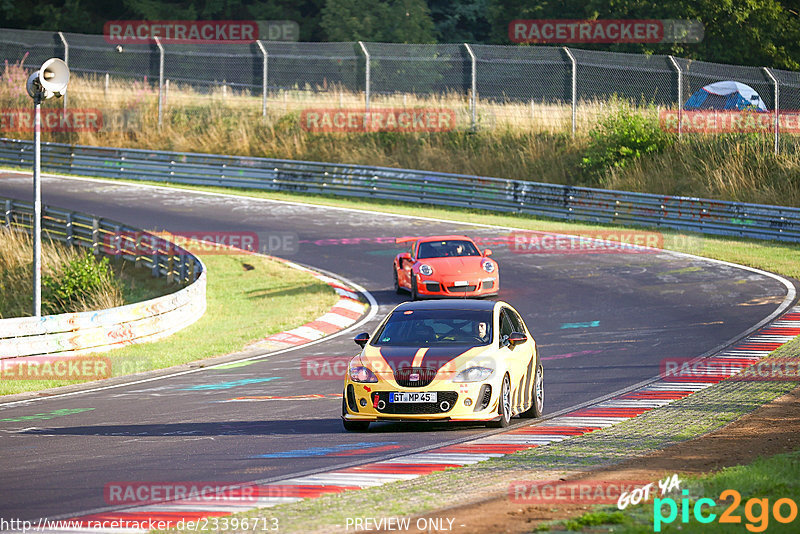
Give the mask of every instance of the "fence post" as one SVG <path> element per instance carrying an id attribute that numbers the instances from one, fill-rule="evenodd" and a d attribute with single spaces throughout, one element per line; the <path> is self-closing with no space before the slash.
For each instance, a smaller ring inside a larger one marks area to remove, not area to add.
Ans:
<path id="1" fill-rule="evenodd" d="M 476 123 L 476 79 L 477 81 L 476 72 L 476 57 L 468 43 L 464 43 L 464 45 L 471 58 L 471 94 L 470 99 L 471 121 L 471 127 L 474 132 L 477 126 Z"/>
<path id="2" fill-rule="evenodd" d="M 267 95 L 268 73 L 268 54 L 261 40 L 257 40 L 256 42 L 262 53 L 262 116 L 266 118 L 267 112 Z"/>
<path id="3" fill-rule="evenodd" d="M 93 217 L 92 222 L 92 251 L 95 256 L 100 255 L 100 243 L 99 239 L 100 227 L 100 221 L 97 217 Z"/>
<path id="4" fill-rule="evenodd" d="M 150 235 L 151 246 L 152 256 L 152 261 L 151 272 L 152 276 L 156 278 L 160 277 L 160 271 L 159 264 L 160 258 L 159 249 L 160 245 L 159 238 L 153 235 Z"/>
<path id="5" fill-rule="evenodd" d="M 58 34 L 60 38 L 64 48 L 64 60 L 65 64 L 69 65 L 69 47 L 68 43 L 63 34 L 63 32 L 59 31 Z M 65 92 L 62 97 L 63 99 L 63 108 L 66 113 L 66 109 L 67 111 L 68 94 Z"/>
<path id="6" fill-rule="evenodd" d="M 576 127 L 576 117 L 577 95 L 577 63 L 575 58 L 571 51 L 566 46 L 563 49 L 570 59 L 572 66 L 571 92 L 572 108 L 572 137 L 575 137 Z"/>
<path id="7" fill-rule="evenodd" d="M 677 81 L 678 117 L 678 134 L 679 140 L 682 136 L 682 119 L 683 97 L 683 81 L 682 70 L 675 59 L 672 55 L 667 55 L 673 67 L 677 73 Z"/>
<path id="8" fill-rule="evenodd" d="M 154 37 L 155 42 L 159 50 L 159 82 L 158 105 L 158 123 L 159 129 L 162 125 L 163 101 L 163 96 L 162 92 L 164 81 L 164 49 L 160 42 L 159 37 Z"/>
<path id="9" fill-rule="evenodd" d="M 181 254 L 179 257 L 179 283 L 182 284 L 187 283 L 187 261 L 185 255 Z"/>
<path id="10" fill-rule="evenodd" d="M 763 67 L 764 71 L 771 80 L 774 86 L 774 152 L 777 156 L 779 153 L 779 141 L 780 137 L 779 122 L 779 111 L 780 107 L 779 102 L 779 84 L 769 68 Z"/>
<path id="11" fill-rule="evenodd" d="M 66 242 L 69 246 L 73 246 L 74 242 L 74 236 L 73 221 L 72 212 L 68 212 L 66 218 L 66 226 L 65 230 L 66 234 Z"/>
<path id="12" fill-rule="evenodd" d="M 108 243 L 104 245 L 105 250 L 102 251 L 103 254 L 113 254 L 115 260 L 120 261 L 122 260 L 122 251 L 121 242 L 122 244 L 121 225 L 114 225 L 113 230 L 114 234 L 113 241 L 107 237 L 106 239 Z"/>
<path id="13" fill-rule="evenodd" d="M 11 224 L 11 219 L 13 216 L 13 201 L 9 199 L 6 199 L 5 202 L 4 219 L 4 223 L 7 228 L 10 228 Z"/>
<path id="14" fill-rule="evenodd" d="M 362 41 L 358 41 L 359 44 L 365 56 L 365 62 L 366 66 L 365 73 L 365 109 L 366 113 L 369 113 L 370 107 L 370 56 L 367 49 Z"/>

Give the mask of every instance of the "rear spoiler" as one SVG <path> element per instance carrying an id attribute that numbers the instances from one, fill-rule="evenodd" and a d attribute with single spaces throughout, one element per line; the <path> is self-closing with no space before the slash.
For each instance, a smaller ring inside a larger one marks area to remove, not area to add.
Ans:
<path id="1" fill-rule="evenodd" d="M 405 236 L 407 237 L 402 237 L 396 238 L 396 243 L 404 243 L 411 242 L 415 241 L 419 239 L 419 237 L 413 237 Z"/>

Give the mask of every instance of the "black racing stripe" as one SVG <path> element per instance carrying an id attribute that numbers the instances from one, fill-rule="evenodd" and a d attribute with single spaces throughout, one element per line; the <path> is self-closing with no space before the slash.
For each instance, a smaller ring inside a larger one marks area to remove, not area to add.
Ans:
<path id="1" fill-rule="evenodd" d="M 406 347 L 402 346 L 392 347 L 379 347 L 380 354 L 394 372 L 397 368 L 411 367 L 415 355 L 419 349 L 419 347 Z"/>
<path id="2" fill-rule="evenodd" d="M 453 345 L 455 346 L 439 347 L 430 347 L 422 359 L 421 367 L 436 369 L 440 369 L 451 361 L 474 347 L 467 345 Z"/>
<path id="3" fill-rule="evenodd" d="M 473 347 L 468 345 L 453 345 L 444 347 L 430 347 L 424 356 L 419 367 L 421 367 L 438 370 L 452 360 Z M 415 356 L 419 349 L 424 347 L 410 347 L 400 346 L 392 347 L 385 346 L 378 348 L 381 355 L 393 371 L 399 368 L 406 367 L 411 367 Z"/>

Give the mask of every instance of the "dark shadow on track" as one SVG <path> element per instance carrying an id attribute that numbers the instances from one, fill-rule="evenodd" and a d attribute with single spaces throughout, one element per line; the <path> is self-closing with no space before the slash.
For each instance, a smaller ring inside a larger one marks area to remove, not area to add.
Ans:
<path id="1" fill-rule="evenodd" d="M 37 435 L 127 436 L 132 437 L 201 436 L 248 435 L 256 436 L 273 435 L 299 435 L 336 434 L 345 433 L 340 418 L 335 419 L 253 421 L 159 424 L 122 425 L 102 425 L 50 428 L 37 428 L 23 431 L 18 434 Z M 373 423 L 367 433 L 404 433 L 467 430 L 485 428 L 485 424 L 470 422 L 383 422 Z"/>
<path id="2" fill-rule="evenodd" d="M 145 437 L 150 436 L 210 436 L 243 435 L 261 436 L 268 435 L 300 435 L 337 434 L 343 432 L 341 419 L 335 419 L 252 421 L 236 421 L 158 424 L 114 425 L 99 425 L 51 428 L 39 428 L 27 430 L 18 434 L 51 435 L 119 436 Z"/>

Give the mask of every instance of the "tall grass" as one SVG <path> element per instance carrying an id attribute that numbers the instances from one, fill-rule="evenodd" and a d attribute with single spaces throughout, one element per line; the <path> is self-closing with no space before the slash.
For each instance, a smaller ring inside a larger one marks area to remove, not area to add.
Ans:
<path id="1" fill-rule="evenodd" d="M 121 289 L 108 268 L 102 268 L 102 264 L 92 274 L 97 273 L 97 284 L 85 284 L 86 277 L 81 280 L 85 286 L 75 291 L 69 289 L 59 290 L 70 286 L 70 278 L 76 279 L 75 268 L 84 266 L 85 251 L 57 243 L 44 240 L 42 248 L 42 264 L 43 294 L 42 309 L 43 313 L 60 313 L 97 310 L 124 305 Z M 0 228 L 0 318 L 31 315 L 33 286 L 32 265 L 33 246 L 30 237 L 24 233 L 5 228 Z"/>
<path id="2" fill-rule="evenodd" d="M 795 146 L 787 144 L 782 147 L 783 152 L 779 157 L 773 154 L 771 145 L 764 140 L 753 136 L 732 135 L 718 138 L 696 138 L 673 144 L 657 157 L 638 159 L 625 169 L 613 169 L 608 172 L 606 186 L 610 188 L 670 195 L 679 195 L 788 206 L 800 207 L 800 154 Z"/>
<path id="3" fill-rule="evenodd" d="M 158 126 L 158 90 L 152 79 L 131 80 L 113 79 L 106 85 L 104 77 L 72 76 L 69 91 L 69 108 L 100 108 L 105 126 L 97 132 L 45 133 L 46 140 L 80 144 L 239 155 L 388 166 L 648 192 L 800 206 L 800 150 L 797 136 L 784 134 L 781 156 L 772 155 L 771 138 L 766 135 L 684 135 L 684 139 L 655 152 L 644 151 L 621 166 L 605 165 L 588 174 L 582 160 L 591 155 L 593 137 L 591 133 L 601 127 L 604 120 L 622 111 L 655 125 L 661 108 L 644 103 L 632 104 L 620 99 L 582 101 L 577 104 L 577 133 L 573 138 L 570 130 L 572 107 L 568 104 L 536 102 L 502 102 L 477 99 L 477 128 L 472 128 L 469 101 L 461 94 L 426 96 L 408 94 L 372 95 L 371 108 L 447 108 L 455 112 L 456 127 L 453 131 L 433 133 L 311 133 L 300 126 L 300 111 L 310 108 L 364 109 L 363 95 L 332 87 L 269 92 L 266 117 L 261 116 L 261 95 L 224 86 L 211 87 L 204 91 L 172 82 L 165 94 L 162 127 Z M 0 84 L 0 107 L 23 107 L 31 104 L 18 88 L 23 65 L 6 65 Z M 14 137 L 31 138 L 32 132 L 6 132 Z M 60 107 L 63 102 L 51 99 L 44 107 Z"/>
<path id="4" fill-rule="evenodd" d="M 42 312 L 46 314 L 91 311 L 110 308 L 170 293 L 171 288 L 161 280 L 151 280 L 147 272 L 139 272 L 121 262 L 115 264 L 106 258 L 98 259 L 83 249 L 50 241 L 45 238 L 42 244 Z M 27 234 L 0 226 L 0 318 L 31 316 L 33 284 L 32 261 L 33 251 L 32 240 Z"/>

